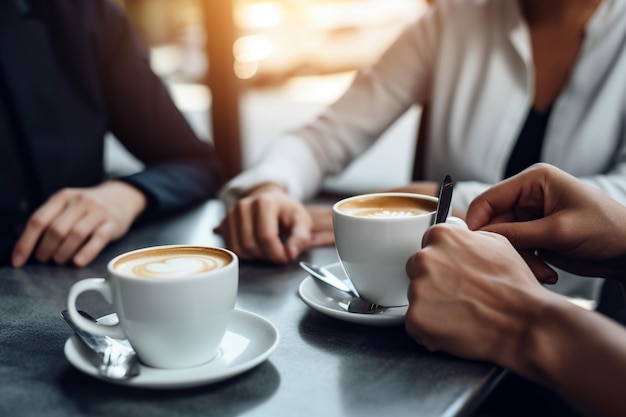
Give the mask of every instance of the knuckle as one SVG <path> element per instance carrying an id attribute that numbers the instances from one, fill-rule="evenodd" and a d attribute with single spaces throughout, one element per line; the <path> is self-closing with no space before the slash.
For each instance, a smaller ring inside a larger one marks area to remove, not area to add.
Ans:
<path id="1" fill-rule="evenodd" d="M 434 241 L 444 241 L 448 240 L 456 234 L 454 233 L 459 233 L 460 231 L 456 229 L 454 225 L 447 223 L 441 223 L 433 226 L 429 230 L 431 237 Z"/>
<path id="2" fill-rule="evenodd" d="M 265 246 L 270 244 L 276 239 L 276 235 L 268 231 L 262 230 L 264 231 L 258 231 L 257 234 L 257 239 L 260 243 L 260 244 Z"/>
<path id="3" fill-rule="evenodd" d="M 407 266 L 407 273 L 409 274 L 410 278 L 414 279 L 421 275 L 430 271 L 432 267 L 431 266 L 431 251 L 421 250 L 412 255 Z"/>
<path id="4" fill-rule="evenodd" d="M 46 225 L 46 221 L 44 217 L 41 213 L 37 212 L 36 211 L 30 218 L 27 223 L 29 227 L 37 229 L 43 229 Z"/>
<path id="5" fill-rule="evenodd" d="M 270 210 L 275 204 L 275 199 L 268 195 L 259 195 L 256 199 L 251 202 L 252 208 L 257 212 L 264 212 Z"/>
<path id="6" fill-rule="evenodd" d="M 235 214 L 239 215 L 243 213 L 247 212 L 252 205 L 255 200 L 255 197 L 245 197 L 240 200 L 232 207 L 231 206 L 231 211 Z"/>
<path id="7" fill-rule="evenodd" d="M 83 228 L 76 227 L 71 230 L 68 234 L 68 238 L 71 240 L 75 241 L 80 242 L 84 241 L 88 236 L 89 232 Z"/>
<path id="8" fill-rule="evenodd" d="M 76 191 L 72 198 L 74 203 L 78 205 L 88 207 L 91 211 L 98 210 L 99 213 L 104 210 L 95 197 L 88 193 L 83 191 Z"/>
<path id="9" fill-rule="evenodd" d="M 110 241 L 112 237 L 111 228 L 106 226 L 107 225 L 102 225 L 104 226 L 99 227 L 94 231 L 92 235 L 92 239 L 98 242 L 105 242 L 105 243 Z"/>
<path id="10" fill-rule="evenodd" d="M 59 224 L 55 222 L 50 225 L 47 230 L 46 234 L 55 239 L 58 240 L 66 236 L 66 232 Z"/>
<path id="11" fill-rule="evenodd" d="M 247 240 L 245 241 L 240 242 L 239 246 L 242 250 L 243 251 L 247 253 L 249 252 L 253 252 L 256 248 L 256 246 L 254 242 L 248 241 Z"/>
<path id="12" fill-rule="evenodd" d="M 249 209 L 250 205 L 248 202 L 240 201 L 236 206 L 232 207 L 229 213 L 229 223 L 231 226 L 238 227 L 244 223 L 250 211 Z"/>

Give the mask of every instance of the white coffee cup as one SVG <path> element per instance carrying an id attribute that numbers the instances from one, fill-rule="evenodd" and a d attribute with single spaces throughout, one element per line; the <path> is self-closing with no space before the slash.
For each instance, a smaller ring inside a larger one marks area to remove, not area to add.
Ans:
<path id="1" fill-rule="evenodd" d="M 67 303 L 70 316 L 78 326 L 91 333 L 121 339 L 127 338 L 143 363 L 156 368 L 188 368 L 208 362 L 216 355 L 235 305 L 238 283 L 238 257 L 232 252 L 222 248 L 200 246 L 171 245 L 145 248 L 121 254 L 107 264 L 108 278 L 88 278 L 75 283 L 69 293 Z M 94 323 L 84 318 L 77 310 L 76 303 L 80 294 L 87 291 L 95 291 L 101 293 L 105 300 L 112 304 L 120 322 L 112 327 Z"/>
<path id="2" fill-rule="evenodd" d="M 336 249 L 344 270 L 361 297 L 371 302 L 386 306 L 400 306 L 408 304 L 407 293 L 409 281 L 406 271 L 406 264 L 410 256 L 422 248 L 422 238 L 425 232 L 433 223 L 438 198 L 430 196 L 408 193 L 374 193 L 354 196 L 341 200 L 333 205 L 333 223 Z M 447 222 L 454 223 L 467 227 L 461 218 L 448 217 Z"/>

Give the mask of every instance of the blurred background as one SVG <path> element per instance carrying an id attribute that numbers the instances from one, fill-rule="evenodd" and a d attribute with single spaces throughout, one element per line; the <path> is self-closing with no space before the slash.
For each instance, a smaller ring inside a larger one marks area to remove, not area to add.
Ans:
<path id="1" fill-rule="evenodd" d="M 424 0 L 118 0 L 128 13 L 143 41 L 149 49 L 151 66 L 169 88 L 176 103 L 201 137 L 214 141 L 231 175 L 255 162 L 267 146 L 283 132 L 310 120 L 348 87 L 358 69 L 375 61 L 406 24 L 419 17 L 428 6 Z M 411 110 L 386 132 L 379 142 L 343 174 L 328 181 L 325 188 L 329 191 L 358 192 L 400 185 L 409 181 L 419 109 Z M 110 137 L 108 163 L 112 171 L 137 169 L 138 164 Z"/>

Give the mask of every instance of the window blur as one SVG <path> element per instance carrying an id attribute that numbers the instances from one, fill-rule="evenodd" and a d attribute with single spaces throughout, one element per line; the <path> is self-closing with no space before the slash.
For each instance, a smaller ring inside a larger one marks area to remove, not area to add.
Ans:
<path id="1" fill-rule="evenodd" d="M 217 95 L 214 99 L 206 79 L 212 65 L 207 55 L 207 42 L 232 42 L 231 62 L 213 63 L 232 66 L 232 73 L 237 79 L 238 111 L 243 168 L 254 162 L 272 140 L 285 131 L 308 121 L 346 89 L 358 69 L 374 61 L 397 35 L 404 25 L 420 16 L 428 6 L 428 0 L 117 0 L 128 11 L 151 54 L 151 65 L 169 86 L 176 103 L 202 137 L 214 137 L 211 125 L 211 106 L 219 106 Z M 403 184 L 410 174 L 417 116 L 414 112 L 395 124 L 378 144 L 340 178 L 329 181 L 329 189 L 357 188 L 365 182 L 368 187 L 385 187 Z M 207 39 L 205 7 L 215 1 L 232 3 L 232 15 L 211 18 L 229 19 L 235 34 L 232 40 L 218 35 L 218 39 Z M 383 170 L 372 170 L 382 161 L 388 161 Z"/>
<path id="2" fill-rule="evenodd" d="M 340 1 L 290 0 L 276 1 L 238 0 L 235 11 L 235 22 L 241 33 L 234 46 L 235 72 L 240 79 L 247 79 L 259 84 L 278 82 L 295 75 L 325 74 L 353 70 L 369 63 L 384 49 L 408 20 L 416 16 L 419 5 L 415 0 L 362 0 Z"/>
<path id="3" fill-rule="evenodd" d="M 327 74 L 355 70 L 373 61 L 397 34 L 403 25 L 419 16 L 425 7 L 424 0 L 232 0 L 233 6 L 232 17 L 237 36 L 233 44 L 233 70 L 239 79 L 248 81 L 250 85 L 264 85 L 280 83 L 294 76 Z M 156 68 L 161 74 L 191 81 L 201 79 L 209 64 L 203 56 L 205 37 L 203 25 L 202 1 L 219 1 L 215 0 L 119 0 L 128 10 L 145 42 L 152 48 Z"/>

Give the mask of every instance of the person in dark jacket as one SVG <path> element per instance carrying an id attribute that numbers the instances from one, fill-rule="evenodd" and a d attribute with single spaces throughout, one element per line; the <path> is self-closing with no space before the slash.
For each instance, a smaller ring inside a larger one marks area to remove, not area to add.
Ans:
<path id="1" fill-rule="evenodd" d="M 22 267 L 28 260 L 83 266 L 91 262 L 108 243 L 123 236 L 136 221 L 183 209 L 214 196 L 222 182 L 218 162 L 211 144 L 198 138 L 168 95 L 166 88 L 150 68 L 147 52 L 134 31 L 131 23 L 121 8 L 110 0 L 2 0 L 0 6 L 0 264 Z M 145 166 L 141 172 L 126 177 L 108 178 L 104 165 L 104 139 L 110 132 Z"/>

